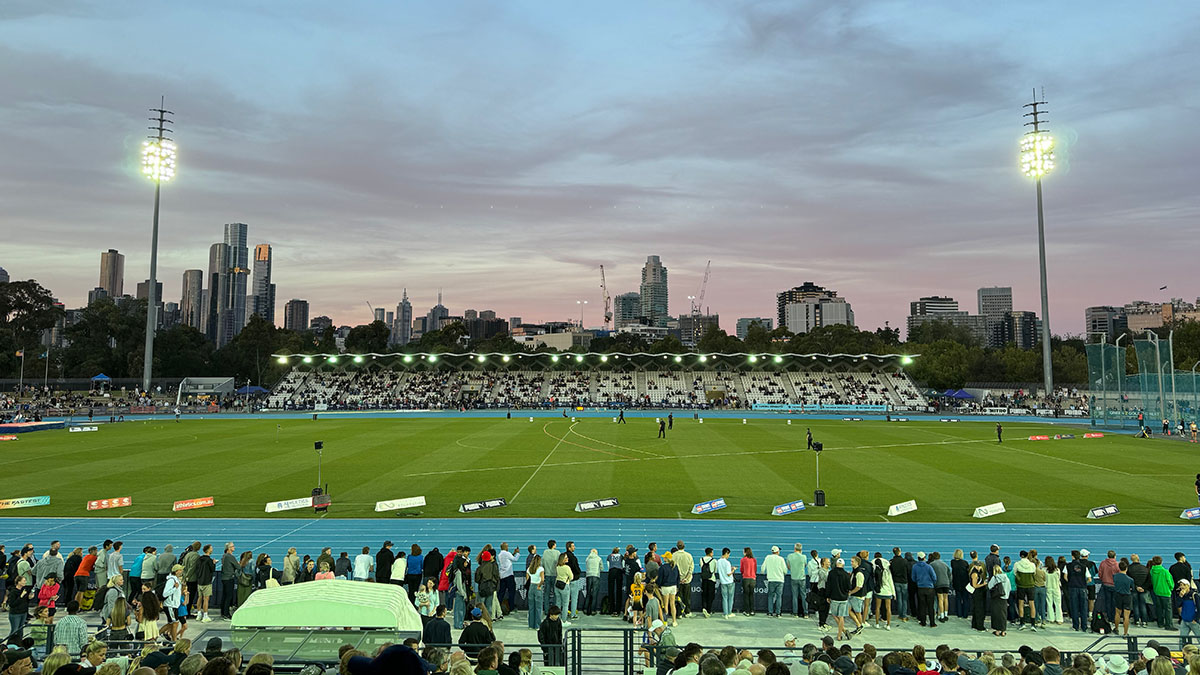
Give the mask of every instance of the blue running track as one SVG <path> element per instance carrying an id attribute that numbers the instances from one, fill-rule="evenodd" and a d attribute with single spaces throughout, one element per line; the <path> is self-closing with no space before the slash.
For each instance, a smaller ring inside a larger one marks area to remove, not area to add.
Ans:
<path id="1" fill-rule="evenodd" d="M 53 539 L 61 540 L 64 549 L 101 543 L 105 538 L 124 541 L 130 558 L 145 545 L 175 544 L 177 551 L 195 539 L 212 544 L 219 551 L 223 542 L 234 541 L 240 550 L 267 551 L 278 556 L 290 546 L 314 556 L 324 545 L 353 555 L 366 544 L 374 551 L 388 538 L 404 551 L 414 542 L 427 551 L 435 545 L 444 551 L 463 544 L 478 550 L 486 543 L 544 547 L 548 539 L 572 540 L 585 552 L 593 546 L 603 552 L 631 543 L 644 552 L 647 542 L 657 541 L 662 551 L 681 538 L 697 556 L 706 546 L 729 546 L 738 557 L 741 547 L 751 546 L 759 557 L 776 544 L 787 553 L 797 541 L 826 554 L 832 548 L 888 552 L 895 545 L 907 550 L 940 551 L 947 555 L 957 548 L 984 553 L 993 542 L 1007 555 L 1033 546 L 1042 555 L 1068 555 L 1071 549 L 1088 548 L 1096 560 L 1111 548 L 1121 554 L 1164 555 L 1179 551 L 1200 560 L 1200 535 L 1193 525 L 1056 524 L 926 523 L 826 523 L 822 522 L 588 518 L 544 519 L 516 518 L 468 518 L 436 519 L 418 518 L 340 519 L 311 517 L 291 519 L 149 518 L 0 518 L 0 539 L 12 554 L 24 542 L 32 542 L 40 554 Z"/>

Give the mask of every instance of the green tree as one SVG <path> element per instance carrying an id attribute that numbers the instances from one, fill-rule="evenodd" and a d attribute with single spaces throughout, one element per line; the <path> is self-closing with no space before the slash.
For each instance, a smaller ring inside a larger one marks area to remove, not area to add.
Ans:
<path id="1" fill-rule="evenodd" d="M 961 343 L 953 340 L 940 340 L 922 347 L 920 358 L 916 359 L 909 370 L 913 377 L 936 389 L 958 388 L 963 386 L 967 381 L 970 365 L 970 356 L 969 349 Z"/>
<path id="2" fill-rule="evenodd" d="M 633 353 L 646 352 L 650 346 L 642 337 L 632 333 L 618 332 L 605 337 L 599 337 L 592 340 L 590 351 L 608 353 Z"/>
<path id="3" fill-rule="evenodd" d="M 0 351 L 0 372 L 16 378 L 20 360 L 15 354 L 19 350 L 25 350 L 27 361 L 42 353 L 41 338 L 44 331 L 52 327 L 63 315 L 62 309 L 54 305 L 54 300 L 49 291 L 33 280 L 0 283 Z"/>
<path id="4" fill-rule="evenodd" d="M 373 353 L 387 353 L 390 336 L 390 330 L 385 322 L 376 320 L 369 324 L 357 326 L 351 329 L 345 340 L 345 347 L 347 352 L 356 354 Z"/>
<path id="5" fill-rule="evenodd" d="M 239 383 L 252 382 L 261 386 L 269 386 L 279 379 L 288 368 L 272 359 L 272 353 L 294 353 L 291 348 L 296 346 L 290 331 L 281 330 L 257 315 L 252 315 L 245 327 L 227 345 L 216 352 L 214 358 L 216 375 L 233 376 Z"/>
<path id="6" fill-rule="evenodd" d="M 754 321 L 748 326 L 744 343 L 744 351 L 751 353 L 763 353 L 775 351 L 777 346 L 774 343 L 772 336 L 772 331 L 768 331 L 760 322 Z"/>
<path id="7" fill-rule="evenodd" d="M 178 325 L 168 329 L 158 331 L 155 338 L 154 351 L 154 374 L 159 377 L 171 378 L 208 376 L 213 373 L 213 345 L 195 327 Z"/>
<path id="8" fill-rule="evenodd" d="M 82 310 L 76 322 L 65 330 L 69 345 L 63 353 L 63 370 L 66 377 L 90 377 L 102 372 L 114 378 L 140 375 L 143 363 L 146 311 L 146 300 L 115 302 L 109 298 L 103 298 Z"/>
<path id="9" fill-rule="evenodd" d="M 703 353 L 738 353 L 746 350 L 746 346 L 735 336 L 729 336 L 723 329 L 710 325 L 697 342 L 696 351 Z"/>
<path id="10" fill-rule="evenodd" d="M 930 344 L 942 340 L 951 340 L 967 346 L 977 345 L 978 341 L 970 329 L 964 326 L 960 326 L 944 320 L 934 320 L 915 325 L 909 332 L 908 343 Z"/>
<path id="11" fill-rule="evenodd" d="M 656 354 L 673 354 L 685 352 L 685 349 L 679 338 L 673 335 L 667 335 L 667 336 L 651 344 L 649 348 L 649 353 Z"/>
<path id="12" fill-rule="evenodd" d="M 466 337 L 466 326 L 460 322 L 451 322 L 441 329 L 424 333 L 417 342 L 408 345 L 410 351 L 435 353 L 440 352 L 459 352 L 463 350 L 463 343 Z"/>
<path id="13" fill-rule="evenodd" d="M 1041 360 L 1040 351 L 1018 349 L 1015 345 L 1009 344 L 995 353 L 1003 369 L 1004 376 L 1000 381 L 1016 383 L 1033 383 L 1041 380 Z"/>

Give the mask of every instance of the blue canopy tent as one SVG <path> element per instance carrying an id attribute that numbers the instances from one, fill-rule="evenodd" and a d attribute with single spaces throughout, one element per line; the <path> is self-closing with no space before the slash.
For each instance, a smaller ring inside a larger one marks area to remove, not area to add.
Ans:
<path id="1" fill-rule="evenodd" d="M 251 395 L 255 394 L 268 393 L 269 390 L 260 386 L 255 385 L 253 386 L 248 385 L 240 388 L 234 392 L 238 395 Z"/>
<path id="2" fill-rule="evenodd" d="M 90 378 L 91 386 L 92 390 L 102 392 L 106 389 L 111 388 L 111 378 L 103 373 L 100 373 Z"/>
<path id="3" fill-rule="evenodd" d="M 952 398 L 961 400 L 974 399 L 974 396 L 967 392 L 961 389 L 959 389 L 947 395 Z"/>
<path id="4" fill-rule="evenodd" d="M 102 373 L 92 377 L 91 380 L 93 382 L 110 382 L 112 378 Z"/>

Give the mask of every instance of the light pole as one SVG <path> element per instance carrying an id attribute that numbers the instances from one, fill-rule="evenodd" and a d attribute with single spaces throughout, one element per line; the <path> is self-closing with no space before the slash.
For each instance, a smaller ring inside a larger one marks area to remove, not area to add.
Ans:
<path id="1" fill-rule="evenodd" d="M 1020 161 L 1023 174 L 1036 180 L 1036 189 L 1042 316 L 1042 346 L 1045 396 L 1049 397 L 1053 390 L 1053 381 L 1050 338 L 1051 333 L 1049 315 L 1042 189 L 1041 179 L 1054 169 L 1054 139 L 1043 127 L 1046 122 L 1039 117 L 1046 114 L 1046 110 L 1038 108 L 1045 105 L 1045 100 L 1039 100 L 1035 89 L 1033 102 L 1023 106 L 1032 110 L 1023 116 L 1033 118 L 1024 124 L 1033 128 L 1021 138 L 1020 149 Z"/>
<path id="2" fill-rule="evenodd" d="M 142 174 L 155 183 L 150 265 L 148 288 L 148 304 L 147 308 L 142 388 L 144 392 L 149 392 L 151 379 L 153 355 L 153 344 L 157 320 L 156 305 L 159 299 L 156 292 L 156 282 L 160 195 L 161 183 L 171 180 L 175 175 L 176 147 L 174 142 L 165 136 L 172 131 L 167 127 L 174 122 L 167 117 L 173 113 L 163 108 L 164 103 L 160 100 L 160 108 L 150 110 L 156 113 L 155 117 L 150 118 L 156 125 L 149 128 L 156 133 L 143 142 L 142 153 Z"/>
<path id="3" fill-rule="evenodd" d="M 1200 407 L 1200 392 L 1198 392 L 1196 385 L 1196 370 L 1197 366 L 1200 366 L 1200 359 L 1193 366 L 1191 370 L 1193 390 L 1193 397 L 1192 416 L 1195 421 L 1197 414 L 1197 408 Z"/>
<path id="4" fill-rule="evenodd" d="M 580 330 L 582 331 L 584 327 L 584 311 L 585 307 L 589 302 L 585 300 L 577 300 L 576 303 L 579 307 L 580 311 Z"/>

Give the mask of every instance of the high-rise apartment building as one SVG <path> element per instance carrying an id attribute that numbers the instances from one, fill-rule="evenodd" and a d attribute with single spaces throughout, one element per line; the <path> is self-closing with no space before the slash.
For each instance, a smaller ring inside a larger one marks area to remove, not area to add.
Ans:
<path id="1" fill-rule="evenodd" d="M 4 268 L 0 267 L 0 283 L 8 283 L 10 279 L 9 274 Z"/>
<path id="2" fill-rule="evenodd" d="M 637 292 L 629 292 L 617 295 L 614 299 L 614 329 L 619 330 L 625 326 L 639 324 L 638 316 L 642 316 L 641 295 Z"/>
<path id="3" fill-rule="evenodd" d="M 385 322 L 386 314 L 386 310 L 383 308 L 372 308 L 373 321 Z"/>
<path id="4" fill-rule="evenodd" d="M 985 317 L 988 327 L 988 339 L 985 346 L 994 347 L 1002 347 L 1006 342 L 1001 324 L 1007 322 L 1007 314 L 1012 311 L 1013 305 L 1011 287 L 985 287 L 977 289 L 978 314 Z"/>
<path id="5" fill-rule="evenodd" d="M 794 333 L 805 333 L 819 326 L 839 324 L 854 325 L 854 318 L 852 309 L 846 300 L 838 297 L 837 292 L 806 281 L 803 285 L 776 294 L 779 325 Z M 789 309 L 793 305 L 810 305 Z"/>
<path id="6" fill-rule="evenodd" d="M 135 298 L 140 300 L 145 299 L 149 299 L 150 283 L 148 279 L 136 284 L 136 293 Z M 157 305 L 162 305 L 162 282 L 155 282 L 155 299 Z"/>
<path id="7" fill-rule="evenodd" d="M 769 332 L 773 330 L 773 319 L 761 317 L 746 317 L 737 319 L 736 328 L 736 334 L 739 339 L 745 340 L 750 326 L 755 323 L 760 324 L 765 330 Z"/>
<path id="8" fill-rule="evenodd" d="M 247 316 L 247 281 L 251 271 L 249 267 L 248 226 L 244 223 L 229 223 L 224 226 L 225 233 L 224 242 L 228 247 L 229 303 L 231 312 L 230 323 L 231 330 L 224 341 L 218 340 L 218 346 L 223 346 L 244 328 Z"/>
<path id="9" fill-rule="evenodd" d="M 941 296 L 927 296 L 910 303 L 910 316 L 916 316 L 941 313 L 959 312 L 959 303 L 951 297 Z"/>
<path id="10" fill-rule="evenodd" d="M 87 304 L 90 306 L 101 299 L 110 297 L 105 289 L 101 287 L 96 287 L 90 291 L 89 290 Z"/>
<path id="11" fill-rule="evenodd" d="M 479 318 L 485 320 L 493 320 L 497 319 L 495 310 L 481 310 L 479 313 Z"/>
<path id="12" fill-rule="evenodd" d="M 1088 336 L 1095 334 L 1105 335 L 1108 341 L 1112 342 L 1128 328 L 1128 319 L 1124 308 L 1111 306 L 1093 306 L 1085 309 L 1085 325 Z"/>
<path id="13" fill-rule="evenodd" d="M 272 250 L 270 244 L 260 244 L 255 247 L 251 281 L 251 297 L 250 314 L 256 314 L 270 324 L 275 325 L 276 284 L 272 283 Z"/>
<path id="14" fill-rule="evenodd" d="M 296 331 L 303 331 L 307 329 L 309 325 L 309 305 L 308 301 L 300 299 L 292 299 L 285 304 L 285 329 Z"/>
<path id="15" fill-rule="evenodd" d="M 669 319 L 668 272 L 657 255 L 649 255 L 641 273 L 640 300 L 640 315 L 646 318 L 650 325 L 659 326 L 666 326 Z"/>
<path id="16" fill-rule="evenodd" d="M 440 329 L 443 323 L 450 315 L 449 311 L 442 303 L 442 294 L 439 289 L 438 296 L 438 302 L 429 312 L 426 316 L 426 332 L 430 332 Z"/>
<path id="17" fill-rule="evenodd" d="M 327 316 L 321 315 L 322 316 L 313 317 L 309 324 L 309 329 L 318 335 L 323 334 L 325 330 L 333 327 L 333 322 L 331 318 Z"/>
<path id="18" fill-rule="evenodd" d="M 203 312 L 205 326 L 204 331 L 209 339 L 221 346 L 225 343 L 220 340 L 232 328 L 221 328 L 225 319 L 231 319 L 229 304 L 230 291 L 229 284 L 230 278 L 227 272 L 229 265 L 229 246 L 222 242 L 210 245 L 208 269 L 207 268 L 208 288 L 205 292 Z"/>
<path id="19" fill-rule="evenodd" d="M 107 292 L 109 297 L 117 298 L 124 294 L 123 288 L 124 268 L 124 255 L 119 253 L 116 249 L 111 249 L 101 254 L 99 286 Z"/>
<path id="20" fill-rule="evenodd" d="M 402 298 L 396 309 L 396 319 L 393 331 L 394 336 L 393 340 L 395 344 L 402 345 L 408 344 L 412 338 L 412 326 L 413 322 L 412 307 L 411 303 L 408 298 L 406 288 L 403 289 Z"/>
<path id="21" fill-rule="evenodd" d="M 1020 349 L 1031 349 L 1040 342 L 1040 322 L 1034 312 L 1024 311 L 1011 311 L 1006 314 L 1001 326 L 1000 332 L 1001 346 L 1011 343 Z"/>
<path id="22" fill-rule="evenodd" d="M 910 313 L 907 319 L 907 329 L 910 340 L 914 331 L 919 326 L 936 320 L 969 330 L 975 342 L 981 346 L 987 346 L 989 342 L 989 332 L 987 318 L 980 315 L 971 315 L 966 311 L 960 311 L 958 302 L 952 298 L 943 296 L 927 296 L 910 303 Z"/>
<path id="23" fill-rule="evenodd" d="M 198 269 L 184 270 L 182 281 L 182 291 L 180 305 L 180 322 L 185 325 L 194 327 L 203 330 L 203 325 L 201 321 L 203 301 L 203 286 L 204 272 Z"/>

